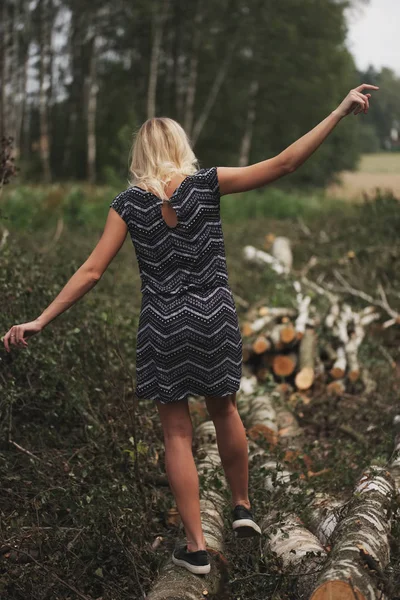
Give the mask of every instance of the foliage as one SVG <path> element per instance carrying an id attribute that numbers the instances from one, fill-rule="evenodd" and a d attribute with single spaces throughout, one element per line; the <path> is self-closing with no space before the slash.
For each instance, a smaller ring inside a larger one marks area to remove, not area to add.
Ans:
<path id="1" fill-rule="evenodd" d="M 332 0 L 287 0 L 283 2 L 212 0 L 194 5 L 177 0 L 128 3 L 124 0 L 117 0 L 111 5 L 102 0 L 92 3 L 69 0 L 44 0 L 34 3 L 23 0 L 13 8 L 7 3 L 7 28 L 17 33 L 7 43 L 18 44 L 18 52 L 12 51 L 6 56 L 10 85 L 9 117 L 0 127 L 17 129 L 21 164 L 25 180 L 38 181 L 45 176 L 58 180 L 88 178 L 88 147 L 92 144 L 88 118 L 95 118 L 96 169 L 99 181 L 126 181 L 128 155 L 133 133 L 149 115 L 149 86 L 152 58 L 157 57 L 156 115 L 166 115 L 178 120 L 191 136 L 199 125 L 194 145 L 196 154 L 202 164 L 238 164 L 242 138 L 246 132 L 250 89 L 254 81 L 259 82 L 249 162 L 257 162 L 278 153 L 328 115 L 358 81 L 352 57 L 345 46 L 346 31 L 345 10 L 349 3 Z M 324 185 L 340 170 L 354 168 L 361 147 L 358 132 L 362 118 L 350 118 L 341 124 L 324 144 L 293 178 L 297 184 Z M 30 70 L 31 87 L 38 86 L 42 102 L 37 102 L 36 94 L 27 94 L 23 104 L 10 102 L 14 86 L 21 88 L 24 62 L 34 48 L 37 56 Z M 156 28 L 165 6 L 169 9 L 162 29 L 160 54 L 155 46 Z M 90 92 L 95 94 L 96 104 L 90 102 Z M 21 124 L 18 114 L 24 114 L 24 129 Z M 193 119 L 190 111 L 193 93 Z"/>
<path id="2" fill-rule="evenodd" d="M 369 67 L 366 71 L 359 74 L 359 79 L 361 83 L 367 81 L 380 87 L 379 91 L 374 97 L 374 101 L 371 105 L 368 121 L 365 121 L 361 124 L 363 129 L 372 127 L 381 150 L 400 150 L 400 109 L 398 100 L 400 93 L 400 78 L 391 69 L 384 67 L 380 71 L 376 71 L 373 67 Z M 378 143 L 374 142 L 369 149 L 368 145 L 364 146 L 364 151 L 376 152 Z M 397 131 L 397 140 L 391 138 L 391 134 L 392 130 Z M 367 135 L 371 135 L 370 131 Z"/>

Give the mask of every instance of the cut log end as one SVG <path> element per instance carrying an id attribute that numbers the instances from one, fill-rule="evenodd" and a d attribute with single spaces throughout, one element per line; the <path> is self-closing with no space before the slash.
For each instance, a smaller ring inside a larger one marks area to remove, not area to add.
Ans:
<path id="1" fill-rule="evenodd" d="M 354 383 L 355 382 L 359 379 L 360 375 L 360 371 L 358 370 L 351 370 L 353 371 L 349 371 L 348 376 L 349 380 Z"/>
<path id="2" fill-rule="evenodd" d="M 271 344 L 269 340 L 263 336 L 258 336 L 254 342 L 252 346 L 253 351 L 257 354 L 261 354 L 269 350 L 271 346 Z"/>
<path id="3" fill-rule="evenodd" d="M 305 390 L 309 389 L 312 385 L 314 381 L 314 369 L 310 367 L 305 367 L 300 370 L 297 374 L 295 378 L 295 382 L 297 389 L 301 390 Z"/>
<path id="4" fill-rule="evenodd" d="M 287 326 L 283 327 L 280 331 L 280 338 L 283 344 L 291 344 L 296 338 L 297 331 L 289 324 Z"/>
<path id="5" fill-rule="evenodd" d="M 309 600 L 366 600 L 366 596 L 359 591 L 355 586 L 343 581 L 331 581 L 324 583 L 316 589 Z"/>
<path id="6" fill-rule="evenodd" d="M 342 369 L 338 367 L 335 367 L 330 370 L 330 375 L 335 379 L 342 379 L 344 376 L 345 375 L 345 371 Z"/>
<path id="7" fill-rule="evenodd" d="M 291 375 L 294 371 L 296 367 L 296 360 L 295 356 L 290 354 L 291 355 L 278 355 L 274 357 L 273 364 L 273 369 L 274 373 L 278 376 L 287 376 Z"/>

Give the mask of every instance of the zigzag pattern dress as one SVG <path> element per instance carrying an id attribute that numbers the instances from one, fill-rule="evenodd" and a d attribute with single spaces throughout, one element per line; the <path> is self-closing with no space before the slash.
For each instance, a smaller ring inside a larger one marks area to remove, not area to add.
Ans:
<path id="1" fill-rule="evenodd" d="M 169 200 L 176 213 L 178 222 L 174 228 L 167 225 L 161 213 L 162 199 L 134 185 L 115 197 L 110 205 L 126 222 L 135 251 L 141 279 L 142 300 L 137 335 L 136 362 L 136 397 L 155 400 L 165 403 L 186 399 L 190 395 L 222 397 L 239 390 L 242 371 L 242 341 L 234 299 L 229 285 L 223 234 L 220 216 L 220 196 L 217 167 L 199 169 L 195 174 L 187 176 L 175 190 Z"/>

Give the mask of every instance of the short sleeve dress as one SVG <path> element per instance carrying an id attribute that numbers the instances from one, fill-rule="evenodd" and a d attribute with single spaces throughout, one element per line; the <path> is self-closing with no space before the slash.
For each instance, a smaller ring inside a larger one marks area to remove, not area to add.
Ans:
<path id="1" fill-rule="evenodd" d="M 136 397 L 155 400 L 164 404 L 185 399 L 190 395 L 221 397 L 239 390 L 242 371 L 242 341 L 234 299 L 228 280 L 224 241 L 220 215 L 220 195 L 217 167 L 199 169 L 195 174 L 187 176 L 175 190 L 169 200 L 177 215 L 178 223 L 173 227 L 168 226 L 161 213 L 162 199 L 134 185 L 115 197 L 110 205 L 125 220 L 134 247 L 140 273 L 142 298 L 137 335 L 136 362 Z"/>

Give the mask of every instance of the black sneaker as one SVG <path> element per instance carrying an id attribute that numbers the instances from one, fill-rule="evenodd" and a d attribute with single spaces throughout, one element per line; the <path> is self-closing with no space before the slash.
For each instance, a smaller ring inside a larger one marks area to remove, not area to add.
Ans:
<path id="1" fill-rule="evenodd" d="M 177 565 L 184 567 L 193 573 L 198 574 L 206 574 L 210 572 L 211 567 L 209 557 L 207 550 L 200 550 L 192 552 L 187 551 L 187 544 L 186 544 L 175 549 L 172 554 L 172 561 Z"/>
<path id="2" fill-rule="evenodd" d="M 261 535 L 261 529 L 254 520 L 251 510 L 242 505 L 239 504 L 235 506 L 232 512 L 233 516 L 232 528 L 234 529 L 235 536 L 240 538 Z"/>

